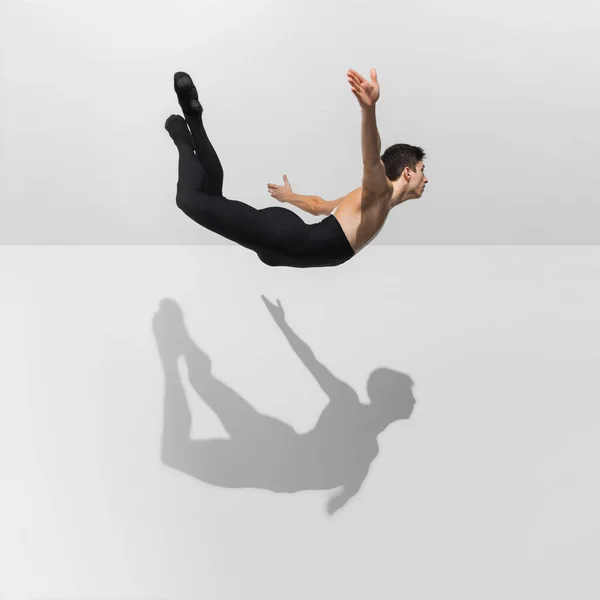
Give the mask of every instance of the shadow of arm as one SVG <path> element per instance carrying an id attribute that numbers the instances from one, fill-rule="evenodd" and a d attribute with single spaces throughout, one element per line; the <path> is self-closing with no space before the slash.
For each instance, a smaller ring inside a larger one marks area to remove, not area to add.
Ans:
<path id="1" fill-rule="evenodd" d="M 275 320 L 294 351 L 311 373 L 325 393 L 332 398 L 339 395 L 340 388 L 343 387 L 354 393 L 352 389 L 347 384 L 336 377 L 321 363 L 317 360 L 313 351 L 291 328 L 284 319 Z"/>
<path id="2" fill-rule="evenodd" d="M 344 485 L 341 491 L 331 496 L 327 504 L 327 512 L 331 515 L 341 508 L 354 496 L 358 493 L 368 473 L 369 467 L 359 476 Z"/>

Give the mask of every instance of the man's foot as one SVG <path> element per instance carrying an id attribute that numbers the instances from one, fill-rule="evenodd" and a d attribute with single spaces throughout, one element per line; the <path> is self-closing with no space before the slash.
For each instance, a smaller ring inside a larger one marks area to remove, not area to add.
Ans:
<path id="1" fill-rule="evenodd" d="M 174 75 L 174 88 L 184 115 L 202 115 L 203 109 L 198 99 L 197 90 L 190 76 L 184 72 L 176 72 Z"/>
<path id="2" fill-rule="evenodd" d="M 170 360 L 176 360 L 190 340 L 183 318 L 183 313 L 176 301 L 170 298 L 166 298 L 160 301 L 159 310 L 153 315 L 152 326 L 161 358 L 165 361 Z"/>
<path id="3" fill-rule="evenodd" d="M 184 118 L 180 115 L 172 114 L 167 119 L 165 123 L 165 128 L 177 146 L 180 142 L 189 146 L 193 149 L 195 149 L 195 145 L 191 134 Z"/>

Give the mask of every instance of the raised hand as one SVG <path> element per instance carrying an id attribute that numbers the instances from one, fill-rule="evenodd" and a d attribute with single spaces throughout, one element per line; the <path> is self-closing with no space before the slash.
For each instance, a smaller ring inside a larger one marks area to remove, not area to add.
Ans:
<path id="1" fill-rule="evenodd" d="M 270 195 L 276 199 L 281 202 L 288 202 L 292 194 L 292 188 L 286 175 L 284 173 L 283 177 L 284 181 L 284 185 L 280 186 L 270 183 L 268 184 L 268 188 Z"/>
<path id="2" fill-rule="evenodd" d="M 285 320 L 284 310 L 279 299 L 277 299 L 277 306 L 271 302 L 263 295 L 260 296 L 276 322 Z"/>
<path id="3" fill-rule="evenodd" d="M 370 82 L 356 71 L 350 68 L 347 73 L 348 79 L 351 86 L 351 90 L 357 98 L 362 109 L 372 108 L 380 97 L 380 87 L 377 78 L 377 73 L 375 68 L 371 68 L 370 71 L 371 80 Z"/>

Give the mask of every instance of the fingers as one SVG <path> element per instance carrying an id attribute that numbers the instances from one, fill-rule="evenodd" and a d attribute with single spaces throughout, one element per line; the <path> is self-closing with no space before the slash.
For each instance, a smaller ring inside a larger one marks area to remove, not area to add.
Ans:
<path id="1" fill-rule="evenodd" d="M 351 88 L 352 93 L 353 93 L 360 103 L 366 102 L 368 99 L 368 97 L 364 89 L 360 88 Z"/>
<path id="2" fill-rule="evenodd" d="M 349 69 L 348 72 L 348 74 L 350 74 L 356 79 L 360 82 L 366 81 L 366 79 L 356 71 L 353 69 Z"/>
<path id="3" fill-rule="evenodd" d="M 351 91 L 357 95 L 363 91 L 363 90 L 362 86 L 355 81 L 349 79 L 349 82 L 351 86 Z"/>
<path id="4" fill-rule="evenodd" d="M 356 77 L 349 75 L 348 77 L 348 81 L 352 87 L 353 86 L 355 88 L 360 88 L 362 84 L 362 82 Z"/>
<path id="5" fill-rule="evenodd" d="M 349 81 L 353 81 L 360 86 L 366 82 L 370 85 L 366 78 L 361 75 L 353 69 L 349 69 L 347 73 Z M 375 68 L 371 68 L 370 73 L 371 79 L 373 83 L 377 83 L 377 72 Z"/>
<path id="6" fill-rule="evenodd" d="M 282 187 L 275 184 L 269 183 L 267 184 L 268 188 L 273 188 L 278 189 L 276 188 Z M 283 177 L 285 183 L 289 183 L 287 176 L 287 175 L 284 174 Z"/>
<path id="7" fill-rule="evenodd" d="M 354 69 L 349 69 L 347 73 L 358 79 L 361 83 L 362 82 L 366 81 L 366 78 L 364 77 Z M 370 70 L 370 74 L 373 79 L 377 79 L 377 73 L 375 68 L 371 68 Z"/>
<path id="8" fill-rule="evenodd" d="M 351 86 L 351 90 L 354 92 L 357 97 L 365 97 L 365 93 L 370 89 L 373 84 L 369 82 L 365 79 L 366 80 L 360 81 L 356 78 L 350 78 L 350 76 L 348 80 Z"/>

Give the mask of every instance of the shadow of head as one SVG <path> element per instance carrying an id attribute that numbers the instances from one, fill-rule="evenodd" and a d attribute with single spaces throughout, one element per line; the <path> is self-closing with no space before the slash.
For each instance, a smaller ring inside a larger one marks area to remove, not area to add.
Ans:
<path id="1" fill-rule="evenodd" d="M 389 423 L 402 419 L 410 418 L 416 401 L 412 390 L 414 383 L 411 377 L 406 374 L 384 367 L 373 370 L 367 381 L 367 390 L 370 400 L 371 409 L 377 412 L 380 422 Z"/>

